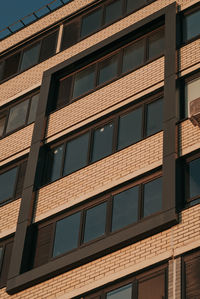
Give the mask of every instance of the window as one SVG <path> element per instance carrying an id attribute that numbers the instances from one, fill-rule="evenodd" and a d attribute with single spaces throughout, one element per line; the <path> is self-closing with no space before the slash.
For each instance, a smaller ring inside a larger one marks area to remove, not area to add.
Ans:
<path id="1" fill-rule="evenodd" d="M 185 116 L 188 116 L 189 107 L 191 102 L 192 101 L 198 98 L 200 98 L 200 78 L 198 74 L 197 73 L 198 77 L 196 76 L 192 77 L 190 80 L 186 80 L 185 87 Z"/>
<path id="2" fill-rule="evenodd" d="M 136 107 L 127 109 L 126 112 L 120 112 L 109 120 L 101 122 L 103 124 L 97 124 L 85 132 L 69 138 L 66 142 L 57 146 L 54 145 L 49 151 L 46 161 L 45 174 L 43 176 L 44 184 L 53 181 L 80 169 L 113 153 L 137 142 L 145 138 L 162 130 L 163 100 L 162 98 L 153 98 L 153 102 L 148 99 L 144 104 L 137 104 Z"/>
<path id="3" fill-rule="evenodd" d="M 4 203 L 16 198 L 20 197 L 21 195 L 23 184 L 24 177 L 26 168 L 26 161 L 23 162 L 19 163 L 15 166 L 15 167 L 4 170 L 0 170 L 0 205 L 4 204 Z"/>
<path id="4" fill-rule="evenodd" d="M 167 278 L 167 267 L 163 265 L 163 266 L 156 267 L 153 269 L 148 271 L 144 271 L 140 274 L 134 275 L 133 274 L 131 278 L 125 279 L 122 281 L 114 284 L 110 286 L 105 286 L 104 289 L 92 294 L 78 297 L 84 299 L 92 299 L 96 298 L 101 299 L 107 298 L 105 299 L 156 299 L 167 298 L 167 290 L 166 286 Z"/>
<path id="5" fill-rule="evenodd" d="M 190 298 L 199 298 L 200 296 L 200 290 L 199 286 L 200 282 L 200 252 L 198 249 L 198 251 L 185 255 L 182 259 L 182 274 L 183 280 L 182 297 L 183 299 Z"/>
<path id="6" fill-rule="evenodd" d="M 200 159 L 197 154 L 196 156 L 192 157 L 192 156 L 186 159 L 185 175 L 186 197 L 186 202 L 188 206 L 192 206 L 195 204 L 200 203 L 200 187 L 199 183 L 200 175 Z"/>
<path id="7" fill-rule="evenodd" d="M 183 41 L 185 42 L 190 40 L 199 36 L 200 32 L 200 10 L 197 10 L 189 14 L 184 15 L 183 18 Z"/>
<path id="8" fill-rule="evenodd" d="M 56 50 L 57 36 L 58 30 L 57 30 L 44 37 L 38 41 L 35 42 L 14 54 L 13 54 L 6 58 L 1 61 L 0 62 L 0 80 L 5 80 L 12 76 L 29 68 L 45 60 L 54 55 Z"/>
<path id="9" fill-rule="evenodd" d="M 103 14 L 103 8 L 99 8 L 95 10 L 82 18 L 81 35 L 81 37 L 84 37 L 96 31 L 101 27 Z"/>
<path id="10" fill-rule="evenodd" d="M 25 100 L 22 101 L 18 104 L 16 104 L 4 110 L 0 113 L 0 137 L 3 137 L 13 132 L 14 131 L 18 130 L 26 125 L 27 125 L 35 121 L 37 107 L 39 99 L 39 93 L 29 97 Z"/>
<path id="11" fill-rule="evenodd" d="M 162 190 L 162 179 L 159 172 L 143 178 L 138 181 L 132 182 L 127 185 L 107 193 L 100 198 L 93 199 L 88 203 L 82 204 L 82 207 L 77 207 L 72 210 L 74 211 L 69 211 L 63 216 L 59 216 L 51 221 L 51 223 L 41 225 L 41 229 L 39 228 L 38 233 L 37 246 L 38 248 L 36 265 L 40 264 L 39 259 L 43 264 L 43 253 L 46 257 L 46 263 L 48 260 L 50 255 L 53 257 L 69 253 L 101 239 L 109 237 L 110 235 L 134 225 L 142 221 L 147 217 L 160 213 L 162 210 L 162 198 L 161 194 Z M 43 251 L 44 238 L 46 243 L 48 239 L 48 243 L 45 249 L 45 254 Z"/>
<path id="12" fill-rule="evenodd" d="M 105 8 L 105 24 L 111 23 L 112 22 L 120 18 L 122 14 L 122 7 L 123 1 L 121 0 L 115 0 L 108 4 Z"/>
<path id="13" fill-rule="evenodd" d="M 2 288 L 6 286 L 7 279 L 9 267 L 11 256 L 13 244 L 13 238 L 10 238 L 4 241 L 0 242 L 0 288 Z"/>
<path id="14" fill-rule="evenodd" d="M 131 71 L 143 65 L 149 61 L 163 55 L 164 49 L 164 32 L 163 28 L 159 28 L 143 37 L 117 50 L 114 54 L 110 54 L 104 58 L 101 58 L 100 60 L 85 68 L 58 80 L 57 101 L 57 108 L 65 105 L 73 101 L 81 96 L 85 95 L 113 79 L 118 78 L 127 72 Z"/>

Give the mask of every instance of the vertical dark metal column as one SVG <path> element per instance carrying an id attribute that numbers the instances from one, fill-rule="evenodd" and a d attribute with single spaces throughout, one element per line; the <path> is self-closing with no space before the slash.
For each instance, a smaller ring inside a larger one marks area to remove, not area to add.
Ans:
<path id="1" fill-rule="evenodd" d="M 17 226 L 12 253 L 8 278 L 7 289 L 9 289 L 9 281 L 14 278 L 20 275 L 23 260 L 24 250 L 25 245 L 27 238 L 27 232 L 29 229 L 32 222 L 33 210 L 34 204 L 34 200 L 33 191 L 36 171 L 38 158 L 41 145 L 44 137 L 46 126 L 47 119 L 46 114 L 46 110 L 48 97 L 50 90 L 51 76 L 47 76 L 44 74 L 41 87 L 37 113 L 34 128 L 28 161 L 26 171 L 23 189 L 22 195 L 22 199 L 19 214 Z"/>
<path id="2" fill-rule="evenodd" d="M 165 68 L 164 91 L 164 104 L 163 135 L 163 209 L 167 210 L 175 208 L 176 204 L 176 161 L 178 153 L 177 142 L 176 123 L 178 119 L 178 113 L 176 97 L 176 77 L 177 69 L 176 46 L 176 11 L 177 7 L 176 3 L 173 3 L 166 12 L 165 17 Z"/>

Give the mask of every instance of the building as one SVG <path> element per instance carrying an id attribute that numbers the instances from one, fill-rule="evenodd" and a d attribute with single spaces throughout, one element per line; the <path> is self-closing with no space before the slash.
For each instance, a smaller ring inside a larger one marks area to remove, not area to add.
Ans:
<path id="1" fill-rule="evenodd" d="M 146 299 L 200 299 L 200 293 L 200 127 L 193 124 L 197 117 L 190 119 L 190 102 L 200 97 L 200 1 L 196 0 L 118 0 L 112 1 L 72 0 L 49 14 L 5 38 L 0 43 L 0 106 L 0 252 L 0 298 L 42 298 L 127 299 L 131 298 Z"/>

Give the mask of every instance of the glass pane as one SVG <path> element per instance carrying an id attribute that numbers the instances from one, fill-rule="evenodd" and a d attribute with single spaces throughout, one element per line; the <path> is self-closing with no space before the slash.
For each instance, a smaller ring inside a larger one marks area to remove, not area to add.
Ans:
<path id="1" fill-rule="evenodd" d="M 126 72 L 139 66 L 143 64 L 144 62 L 144 41 L 142 40 L 129 46 L 124 49 L 123 59 L 122 72 Z"/>
<path id="2" fill-rule="evenodd" d="M 3 78 L 4 65 L 4 61 L 3 61 L 1 62 L 0 63 L 0 80 L 4 79 Z"/>
<path id="3" fill-rule="evenodd" d="M 18 166 L 2 174 L 0 174 L 0 202 L 1 202 L 8 199 L 12 198 L 14 196 L 15 186 L 17 175 Z"/>
<path id="4" fill-rule="evenodd" d="M 53 181 L 60 178 L 61 176 L 61 171 L 63 156 L 64 149 L 64 145 L 60 145 L 62 146 L 57 147 L 50 152 L 50 157 L 49 161 L 47 177 L 50 173 L 50 181 Z"/>
<path id="5" fill-rule="evenodd" d="M 148 216 L 161 210 L 162 208 L 162 178 L 159 178 L 157 179 L 145 184 L 144 187 L 144 217 Z"/>
<path id="6" fill-rule="evenodd" d="M 197 196 L 200 194 L 200 163 L 200 159 L 198 159 L 191 161 L 189 164 L 189 185 L 190 195 L 189 193 L 190 198 Z"/>
<path id="7" fill-rule="evenodd" d="M 35 95 L 32 97 L 30 111 L 29 110 L 28 124 L 29 124 L 35 121 L 37 108 L 39 99 L 39 94 L 38 94 L 36 95 Z"/>
<path id="8" fill-rule="evenodd" d="M 64 171 L 64 175 L 69 174 L 87 165 L 88 148 L 89 138 L 89 133 L 82 135 L 79 137 L 68 142 L 67 144 L 65 160 Z"/>
<path id="9" fill-rule="evenodd" d="M 104 235 L 105 231 L 106 219 L 106 203 L 104 203 L 87 210 L 86 213 L 86 218 L 84 234 L 84 243 L 94 239 L 103 235 Z"/>
<path id="10" fill-rule="evenodd" d="M 120 18 L 122 14 L 122 0 L 116 0 L 114 1 L 110 4 L 106 6 L 105 13 L 105 24 L 111 23 L 112 22 Z"/>
<path id="11" fill-rule="evenodd" d="M 186 104 L 185 106 L 186 116 L 188 116 L 188 108 L 191 101 L 196 99 L 200 97 L 200 78 L 198 78 L 189 82 L 188 83 L 186 86 L 185 91 Z"/>
<path id="12" fill-rule="evenodd" d="M 119 118 L 119 123 L 118 142 L 118 148 L 119 150 L 136 142 L 142 139 L 142 108 L 139 108 Z"/>
<path id="13" fill-rule="evenodd" d="M 197 11 L 189 15 L 185 16 L 184 20 L 183 21 L 183 37 L 184 41 L 190 40 L 191 39 L 200 34 L 200 10 Z"/>
<path id="14" fill-rule="evenodd" d="M 99 83 L 97 84 L 101 84 L 110 80 L 115 77 L 116 77 L 117 73 L 118 65 L 118 55 L 116 55 L 112 57 L 104 60 L 104 61 L 99 64 Z"/>
<path id="15" fill-rule="evenodd" d="M 83 17 L 82 21 L 81 36 L 82 37 L 86 36 L 96 31 L 100 28 L 102 23 L 102 18 L 103 10 L 104 9 L 100 8 L 87 15 Z"/>
<path id="16" fill-rule="evenodd" d="M 3 247 L 0 247 L 0 269 L 1 271 L 1 267 L 3 255 Z"/>
<path id="17" fill-rule="evenodd" d="M 150 36 L 148 40 L 149 40 L 149 59 L 152 59 L 164 53 L 164 32 L 165 31 L 161 30 Z"/>
<path id="18" fill-rule="evenodd" d="M 96 161 L 111 154 L 112 152 L 113 136 L 114 124 L 112 123 L 110 123 L 96 130 L 94 133 L 93 149 L 92 156 L 92 162 Z"/>
<path id="19" fill-rule="evenodd" d="M 127 13 L 129 13 L 141 7 L 145 4 L 146 4 L 146 0 L 127 0 Z"/>
<path id="20" fill-rule="evenodd" d="M 7 133 L 16 129 L 24 125 L 25 125 L 26 121 L 27 112 L 29 101 L 30 100 L 25 100 L 27 101 L 24 101 L 10 109 L 8 121 L 7 125 L 6 132 Z"/>
<path id="21" fill-rule="evenodd" d="M 114 196 L 113 203 L 112 225 L 112 231 L 122 228 L 128 225 L 137 221 L 138 219 L 138 197 L 139 187 L 137 186 L 122 192 Z"/>
<path id="22" fill-rule="evenodd" d="M 158 275 L 148 279 L 148 277 L 143 281 L 139 282 L 138 289 L 138 299 L 159 299 L 166 298 L 165 295 L 165 275 L 166 274 L 162 273 Z"/>
<path id="23" fill-rule="evenodd" d="M 39 43 L 38 43 L 33 46 L 30 47 L 23 52 L 23 55 L 20 68 L 20 71 L 26 70 L 28 68 L 34 65 L 38 62 L 39 57 L 40 45 Z"/>
<path id="24" fill-rule="evenodd" d="M 53 255 L 54 257 L 60 255 L 78 247 L 79 232 L 80 224 L 80 212 L 79 212 L 65 218 L 61 220 L 56 223 L 56 228 L 54 244 Z"/>
<path id="25" fill-rule="evenodd" d="M 94 88 L 95 72 L 95 65 L 91 66 L 86 69 L 77 73 L 75 77 L 74 88 L 73 94 L 73 98 L 77 97 L 85 93 Z"/>
<path id="26" fill-rule="evenodd" d="M 132 285 L 130 284 L 125 286 L 124 286 L 108 293 L 107 292 L 106 298 L 109 299 L 131 299 L 132 297 Z"/>
<path id="27" fill-rule="evenodd" d="M 3 135 L 4 129 L 6 118 L 7 117 L 3 117 L 1 118 L 0 116 L 0 137 Z"/>
<path id="28" fill-rule="evenodd" d="M 149 136 L 153 134 L 158 132 L 158 131 L 162 130 L 163 124 L 163 99 L 160 99 L 156 101 L 147 105 L 147 130 L 146 135 Z"/>

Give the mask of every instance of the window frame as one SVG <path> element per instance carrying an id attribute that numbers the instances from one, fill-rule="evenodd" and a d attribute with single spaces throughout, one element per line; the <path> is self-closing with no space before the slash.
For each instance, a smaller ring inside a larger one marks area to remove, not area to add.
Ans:
<path id="1" fill-rule="evenodd" d="M 31 109 L 32 99 L 35 96 L 40 94 L 40 91 L 38 90 L 34 92 L 32 92 L 25 96 L 23 96 L 19 99 L 13 103 L 9 105 L 1 110 L 0 111 L 0 119 L 5 117 L 6 119 L 4 125 L 3 131 L 1 137 L 0 135 L 0 140 L 14 133 L 31 124 L 35 122 L 34 121 L 29 123 L 30 122 L 28 122 Z M 29 101 L 27 111 L 25 120 L 25 124 L 22 125 L 6 133 L 10 111 L 13 108 L 19 104 L 25 102 L 25 101 Z"/>
<path id="2" fill-rule="evenodd" d="M 9 244 L 14 242 L 14 236 L 9 236 L 9 237 L 0 241 L 0 248 L 3 248 L 3 252 L 1 261 L 0 262 L 0 289 L 4 288 L 5 286 L 6 288 L 6 283 L 2 283 L 1 281 L 1 277 L 3 268 L 4 259 L 6 251 L 6 246 Z"/>
<path id="3" fill-rule="evenodd" d="M 185 9 L 185 10 L 181 12 L 180 17 L 181 15 L 181 47 L 182 47 L 200 38 L 200 33 L 196 36 L 190 39 L 186 40 L 184 40 L 184 21 L 185 17 L 186 17 L 191 14 L 199 10 L 200 10 L 200 6 L 199 3 L 194 4 L 191 8 L 190 6 L 189 9 Z"/>
<path id="4" fill-rule="evenodd" d="M 60 170 L 60 177 L 54 180 L 45 182 L 46 178 L 46 174 L 48 171 L 48 163 L 49 159 L 47 158 L 44 164 L 44 172 L 43 179 L 41 183 L 42 187 L 43 186 L 47 185 L 84 168 L 105 158 L 128 147 L 154 135 L 162 131 L 162 129 L 148 136 L 147 135 L 147 110 L 148 104 L 150 104 L 163 99 L 163 91 L 160 91 L 155 94 L 146 96 L 143 98 L 136 101 L 127 107 L 126 108 L 122 107 L 119 111 L 112 112 L 111 115 L 98 121 L 91 125 L 86 127 L 80 131 L 77 131 L 71 134 L 62 140 L 60 140 L 47 146 L 47 153 L 48 157 L 53 150 L 62 145 L 64 146 L 61 169 Z M 86 165 L 76 170 L 71 172 L 68 174 L 64 175 L 65 158 L 67 143 L 87 133 L 89 133 L 88 147 L 87 160 Z M 120 117 L 127 115 L 141 107 L 142 111 L 141 128 L 142 129 L 141 134 L 141 139 L 137 141 L 134 141 L 130 144 L 119 149 L 118 150 L 119 128 L 119 123 Z M 112 144 L 112 150 L 111 154 L 104 156 L 97 160 L 93 161 L 92 160 L 93 144 L 93 140 L 95 131 L 102 127 L 108 125 L 106 124 L 112 123 L 114 127 L 113 129 Z"/>

